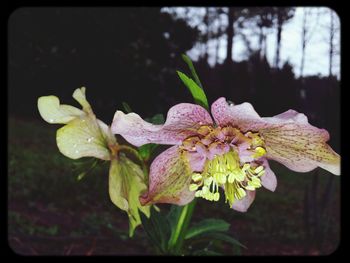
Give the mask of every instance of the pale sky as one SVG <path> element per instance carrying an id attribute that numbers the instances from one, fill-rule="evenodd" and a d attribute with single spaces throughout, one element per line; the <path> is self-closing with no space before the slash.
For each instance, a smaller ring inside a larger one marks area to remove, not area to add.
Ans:
<path id="1" fill-rule="evenodd" d="M 340 24 L 339 17 L 332 11 L 328 8 L 324 7 L 309 7 L 307 8 L 297 7 L 293 18 L 283 26 L 280 55 L 281 65 L 288 60 L 293 66 L 295 75 L 299 77 L 302 49 L 302 30 L 303 16 L 305 9 L 310 12 L 307 17 L 308 25 L 310 28 L 311 36 L 306 48 L 304 71 L 303 75 L 317 75 L 328 76 L 329 70 L 329 44 L 330 12 L 334 13 L 334 25 L 338 29 L 333 42 L 339 53 L 333 57 L 333 73 L 340 78 Z M 234 39 L 233 59 L 236 61 L 246 60 L 246 47 L 240 36 L 237 35 Z M 275 29 L 271 29 L 267 36 L 267 59 L 271 65 L 274 60 L 276 40 L 276 33 Z M 204 8 L 190 8 L 190 13 L 188 14 L 192 19 L 188 21 L 191 26 L 197 26 L 202 19 L 205 11 Z M 253 32 L 252 28 L 247 23 L 247 27 L 244 31 L 251 43 L 252 49 L 257 49 L 258 45 L 258 35 Z M 220 63 L 226 58 L 226 47 L 227 41 L 225 35 L 220 39 L 219 58 Z M 213 66 L 217 41 L 213 40 L 208 43 L 209 47 L 209 63 Z M 193 60 L 197 60 L 204 46 L 196 45 L 187 53 Z M 180 18 L 184 16 L 184 8 L 173 8 Z M 227 24 L 227 18 L 225 14 L 221 16 L 223 24 Z M 199 29 L 205 32 L 205 26 L 200 26 Z M 163 11 L 170 10 L 165 7 Z"/>

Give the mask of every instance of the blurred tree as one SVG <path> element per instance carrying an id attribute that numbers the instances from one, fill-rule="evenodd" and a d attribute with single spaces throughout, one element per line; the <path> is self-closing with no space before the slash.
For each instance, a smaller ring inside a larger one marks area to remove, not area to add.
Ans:
<path id="1" fill-rule="evenodd" d="M 329 31 L 329 77 L 333 76 L 334 72 L 333 73 L 333 69 L 335 66 L 334 62 L 334 58 L 339 55 L 340 47 L 339 43 L 340 37 L 339 39 L 340 29 L 340 25 L 339 21 L 336 16 L 335 12 L 331 9 L 328 10 L 328 11 L 330 19 L 330 24 L 328 25 Z"/>
<path id="2" fill-rule="evenodd" d="M 310 8 L 303 8 L 303 12 L 302 31 L 302 35 L 301 39 L 302 47 L 302 51 L 300 67 L 300 78 L 303 78 L 305 59 L 307 43 L 311 40 L 312 36 L 315 31 L 315 27 L 318 25 L 319 15 L 320 14 L 318 9 Z M 311 25 L 310 24 L 310 20 L 309 22 L 308 17 L 312 16 L 313 12 L 316 12 L 316 17 L 314 21 L 315 21 L 313 26 Z"/>
<path id="3" fill-rule="evenodd" d="M 277 28 L 276 37 L 276 51 L 275 56 L 274 65 L 277 69 L 279 67 L 280 53 L 281 44 L 281 40 L 283 25 L 285 23 L 293 17 L 295 12 L 295 8 L 290 8 L 274 7 L 275 18 L 276 22 L 275 23 Z"/>
<path id="4" fill-rule="evenodd" d="M 10 111 L 22 114 L 29 114 L 35 111 L 37 97 L 47 94 L 54 93 L 63 100 L 70 99 L 71 90 L 81 86 L 87 86 L 96 114 L 103 113 L 108 113 L 108 122 L 117 107 L 121 107 L 121 101 L 133 101 L 132 106 L 133 110 L 144 111 L 150 110 L 154 113 L 163 109 L 158 98 L 164 99 L 164 103 L 173 103 L 173 97 L 165 94 L 178 84 L 175 72 L 177 65 L 181 60 L 180 54 L 192 48 L 198 36 L 198 30 L 189 26 L 183 19 L 175 19 L 170 14 L 161 12 L 160 8 L 25 8 L 15 10 L 10 18 L 9 23 L 9 87 Z M 155 108 L 146 107 L 145 100 Z M 142 96 L 136 96 L 137 92 L 142 92 Z"/>
<path id="5" fill-rule="evenodd" d="M 226 30 L 227 38 L 227 44 L 226 55 L 225 64 L 231 64 L 233 61 L 232 55 L 233 45 L 234 27 L 234 23 L 236 19 L 235 9 L 231 7 L 229 8 L 228 9 L 227 15 L 228 17 L 228 25 Z"/>
<path id="6" fill-rule="evenodd" d="M 224 63 L 230 65 L 234 60 L 232 54 L 233 56 L 233 46 L 234 48 L 233 42 L 236 31 L 235 28 L 235 23 L 239 20 L 237 19 L 241 19 L 240 23 L 242 23 L 241 21 L 245 19 L 249 18 L 250 13 L 247 8 L 239 7 L 230 7 L 228 8 L 227 9 L 227 16 L 228 24 L 226 30 L 227 39 L 226 56 Z"/>

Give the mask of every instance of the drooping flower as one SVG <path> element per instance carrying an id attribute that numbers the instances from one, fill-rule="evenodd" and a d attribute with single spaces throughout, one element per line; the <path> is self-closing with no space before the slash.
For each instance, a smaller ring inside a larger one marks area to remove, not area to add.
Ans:
<path id="1" fill-rule="evenodd" d="M 93 112 L 90 103 L 86 100 L 85 87 L 74 90 L 73 98 L 77 100 L 83 108 L 82 110 L 70 105 L 62 105 L 56 96 L 43 96 L 38 99 L 38 107 L 40 114 L 44 120 L 52 124 L 64 124 L 66 125 L 57 130 L 56 138 L 57 146 L 62 154 L 72 159 L 76 159 L 84 157 L 92 157 L 111 161 L 109 172 L 109 192 L 111 200 L 117 207 L 127 212 L 130 224 L 129 233 L 132 236 L 136 227 L 141 224 L 139 209 L 148 217 L 150 216 L 150 207 L 141 205 L 138 197 L 147 187 L 144 181 L 144 175 L 140 167 L 118 151 L 119 146 L 114 135 L 111 132 L 110 127 L 97 118 Z"/>
<path id="2" fill-rule="evenodd" d="M 116 144 L 116 140 L 109 127 L 103 122 L 96 118 L 89 103 L 86 99 L 85 92 L 85 86 L 80 89 L 76 89 L 73 94 L 73 98 L 79 102 L 83 109 L 81 110 L 73 106 L 61 104 L 59 100 L 56 96 L 43 96 L 38 99 L 38 106 L 39 112 L 43 119 L 49 123 L 54 124 L 67 124 L 58 130 L 56 136 L 57 146 L 62 154 L 72 159 L 77 159 L 83 157 L 93 157 L 104 160 L 110 160 L 110 153 L 108 145 L 112 145 Z"/>
<path id="3" fill-rule="evenodd" d="M 276 176 L 270 168 L 267 160 L 271 159 L 281 163 L 290 169 L 299 172 L 307 172 L 319 167 L 327 170 L 334 174 L 340 175 L 340 158 L 327 143 L 329 135 L 326 130 L 317 128 L 309 124 L 306 116 L 293 110 L 289 110 L 274 117 L 265 118 L 258 115 L 251 104 L 247 103 L 236 105 L 230 104 L 222 97 L 215 101 L 211 107 L 212 119 L 209 113 L 202 107 L 194 104 L 184 103 L 173 106 L 169 111 L 164 125 L 155 125 L 146 122 L 138 115 L 134 113 L 125 114 L 119 110 L 115 113 L 111 129 L 113 133 L 122 135 L 127 141 L 136 146 L 152 143 L 174 145 L 156 157 L 150 167 L 149 186 L 148 193 L 140 197 L 141 204 L 158 203 L 171 203 L 179 205 L 187 204 L 195 197 L 201 197 L 215 202 L 220 199 L 220 188 L 224 189 L 224 196 L 230 207 L 242 212 L 246 211 L 255 198 L 255 190 L 262 186 L 274 192 L 277 185 Z"/>

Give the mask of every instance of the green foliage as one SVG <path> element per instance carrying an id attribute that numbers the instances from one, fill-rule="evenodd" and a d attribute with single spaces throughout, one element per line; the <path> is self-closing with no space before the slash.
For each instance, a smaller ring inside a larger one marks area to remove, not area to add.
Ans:
<path id="1" fill-rule="evenodd" d="M 29 218 L 27 218 L 19 213 L 10 211 L 8 215 L 8 220 L 12 223 L 8 225 L 10 226 L 9 231 L 10 233 L 16 231 L 12 228 L 19 228 L 23 234 L 40 236 L 41 235 L 55 236 L 57 235 L 59 231 L 59 225 L 44 226 L 36 222 Z"/>
<path id="2" fill-rule="evenodd" d="M 160 254 L 166 254 L 168 250 L 168 241 L 170 237 L 170 233 L 171 231 L 170 227 L 169 222 L 166 217 L 159 212 L 157 212 L 152 206 L 151 210 L 151 214 L 150 218 L 147 218 L 144 214 L 140 213 L 141 217 L 142 224 L 148 237 L 150 240 L 155 246 Z"/>
<path id="3" fill-rule="evenodd" d="M 206 219 L 196 224 L 189 229 L 188 230 L 186 234 L 185 239 L 189 239 L 208 232 L 213 232 L 217 231 L 222 232 L 228 231 L 230 224 L 225 221 L 221 219 Z"/>
<path id="4" fill-rule="evenodd" d="M 126 102 L 122 102 L 123 107 L 126 113 L 131 113 L 132 111 L 132 110 L 128 103 Z"/>
<path id="5" fill-rule="evenodd" d="M 191 72 L 193 79 L 190 78 L 185 74 L 179 71 L 177 71 L 177 73 L 180 78 L 189 90 L 191 93 L 194 99 L 195 103 L 199 104 L 200 105 L 206 109 L 209 110 L 209 104 L 202 85 L 197 74 L 192 62 L 189 57 L 182 53 L 182 57 L 185 62 L 188 66 Z"/>
<path id="6" fill-rule="evenodd" d="M 195 69 L 191 60 L 187 55 L 183 54 L 182 53 L 182 58 L 186 63 L 190 69 L 192 75 L 195 81 L 200 88 L 203 89 L 203 87 L 200 81 Z"/>
<path id="7" fill-rule="evenodd" d="M 163 124 L 165 122 L 165 118 L 164 118 L 163 114 L 159 113 L 160 114 L 155 114 L 153 117 L 149 118 L 145 118 L 145 120 L 154 124 Z"/>
<path id="8" fill-rule="evenodd" d="M 190 217 L 185 216 L 193 212 L 194 202 L 189 205 L 187 206 L 180 206 L 172 205 L 169 211 L 166 215 L 151 209 L 151 216 L 148 220 L 147 216 L 141 215 L 142 224 L 149 239 L 156 246 L 158 254 L 177 255 L 222 255 L 219 251 L 223 248 L 219 246 L 223 244 L 229 244 L 236 253 L 238 253 L 240 247 L 244 247 L 240 242 L 230 236 L 227 232 L 229 229 L 230 224 L 223 220 L 219 219 L 206 219 L 189 227 L 189 221 Z"/>
<path id="9" fill-rule="evenodd" d="M 194 81 L 183 73 L 179 71 L 177 71 L 177 73 L 180 78 L 187 87 L 191 93 L 193 97 L 195 102 L 208 110 L 209 108 L 208 102 L 205 94 L 203 90 L 197 85 L 195 81 Z"/>

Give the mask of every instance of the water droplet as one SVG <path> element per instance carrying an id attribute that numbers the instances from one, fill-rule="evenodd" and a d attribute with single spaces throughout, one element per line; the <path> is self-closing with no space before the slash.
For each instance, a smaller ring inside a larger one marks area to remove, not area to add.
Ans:
<path id="1" fill-rule="evenodd" d="M 51 124 L 54 120 L 53 119 L 49 119 L 49 121 Z"/>
<path id="2" fill-rule="evenodd" d="M 95 137 L 91 137 L 86 140 L 89 142 L 91 142 L 94 138 Z"/>
<path id="3" fill-rule="evenodd" d="M 75 150 L 75 153 L 78 154 L 79 152 L 79 150 Z"/>

